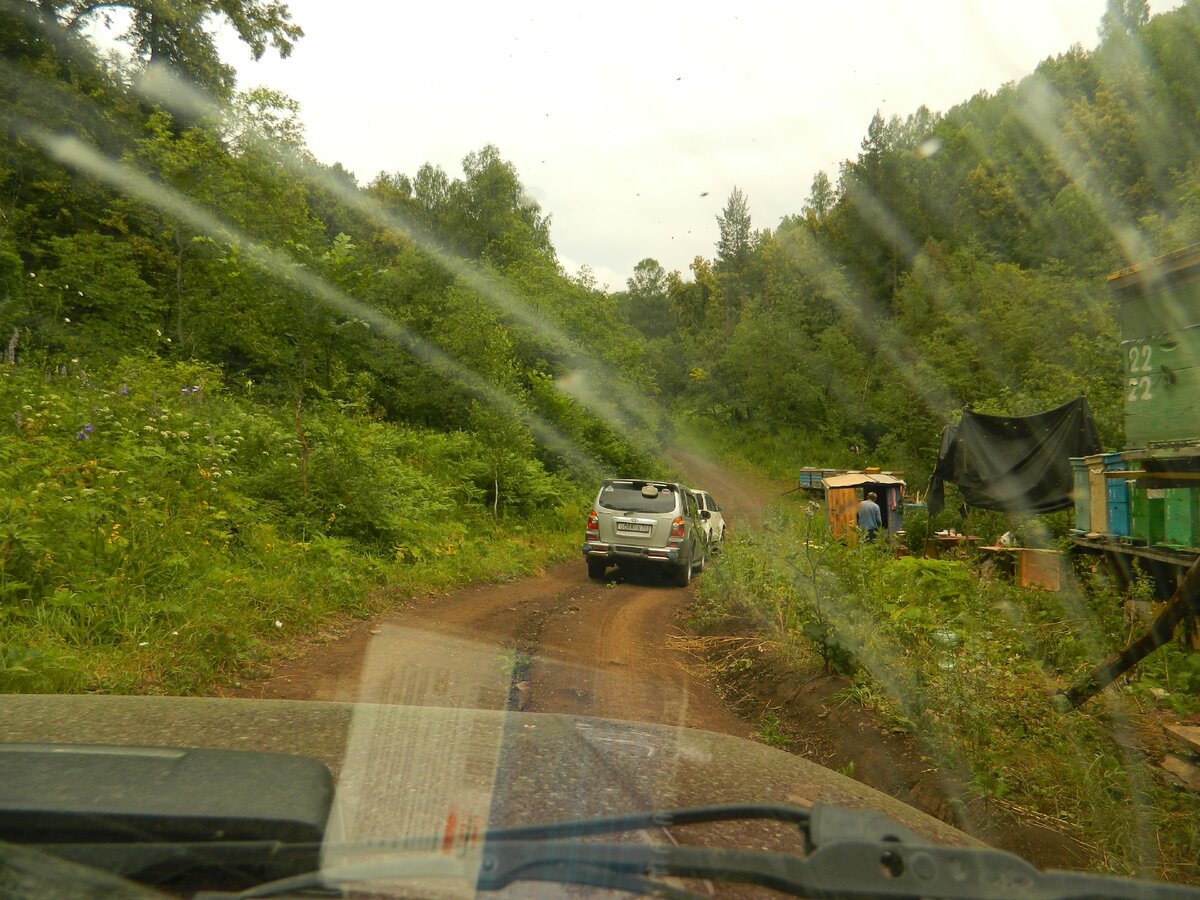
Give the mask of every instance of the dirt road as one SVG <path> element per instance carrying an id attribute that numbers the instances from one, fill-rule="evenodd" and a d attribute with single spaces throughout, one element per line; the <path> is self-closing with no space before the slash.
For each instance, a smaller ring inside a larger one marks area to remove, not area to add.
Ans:
<path id="1" fill-rule="evenodd" d="M 561 564 L 544 575 L 508 584 L 475 586 L 443 597 L 421 600 L 367 622 L 355 623 L 338 638 L 313 645 L 300 658 L 278 665 L 272 678 L 245 687 L 241 694 L 268 698 L 337 700 L 522 709 L 676 725 L 747 736 L 752 728 L 733 714 L 706 683 L 688 672 L 689 659 L 669 648 L 668 636 L 681 633 L 689 593 L 651 577 L 629 579 L 615 573 L 608 582 L 589 581 L 581 558 Z M 672 458 L 693 484 L 709 490 L 724 507 L 732 532 L 754 525 L 774 489 L 738 477 L 692 453 L 676 451 Z"/>
<path id="2" fill-rule="evenodd" d="M 442 597 L 419 600 L 369 621 L 351 623 L 345 632 L 276 667 L 272 678 L 247 685 L 237 694 L 262 698 L 336 700 L 468 708 L 519 709 L 689 727 L 747 738 L 753 729 L 693 670 L 698 661 L 677 648 L 670 636 L 685 634 L 689 591 L 651 579 L 590 581 L 582 559 L 572 559 L 539 576 L 508 584 L 476 586 Z M 893 735 L 867 711 L 830 702 L 845 685 L 839 678 L 771 679 L 738 688 L 745 715 L 759 719 L 764 710 L 776 710 L 802 739 L 803 754 L 832 768 L 853 771 L 858 779 L 950 822 L 959 820 L 947 800 L 958 793 L 910 740 Z M 769 501 L 785 488 L 739 477 L 694 454 L 675 451 L 672 458 L 691 484 L 709 490 L 723 507 L 734 535 L 754 529 Z M 1091 862 L 1075 841 L 1037 822 L 1007 820 L 1004 826 L 959 822 L 988 841 L 1046 866 L 1087 867 Z"/>
<path id="3" fill-rule="evenodd" d="M 246 693 L 257 697 L 465 706 L 576 714 L 701 728 L 745 736 L 749 730 L 665 648 L 664 636 L 678 632 L 687 592 L 651 580 L 590 582 L 582 561 L 571 560 L 541 576 L 510 584 L 477 586 L 447 596 L 418 601 L 408 607 L 355 626 L 340 638 L 314 646 L 299 659 L 279 665 L 273 678 L 249 687 Z"/>

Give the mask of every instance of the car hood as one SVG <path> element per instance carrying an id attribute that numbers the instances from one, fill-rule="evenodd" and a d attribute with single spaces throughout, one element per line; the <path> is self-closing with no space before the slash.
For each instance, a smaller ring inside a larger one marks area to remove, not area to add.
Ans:
<path id="1" fill-rule="evenodd" d="M 875 790 L 808 760 L 744 739 L 686 728 L 525 712 L 334 702 L 116 696 L 0 695 L 0 743 L 69 743 L 258 750 L 300 755 L 321 761 L 334 773 L 340 824 L 346 840 L 411 837 L 447 833 L 456 828 L 526 824 L 719 803 L 827 803 L 882 812 L 934 842 L 958 845 L 978 843 L 956 829 Z M 798 840 L 795 828 L 767 823 L 724 823 L 702 827 L 703 841 L 795 851 Z"/>

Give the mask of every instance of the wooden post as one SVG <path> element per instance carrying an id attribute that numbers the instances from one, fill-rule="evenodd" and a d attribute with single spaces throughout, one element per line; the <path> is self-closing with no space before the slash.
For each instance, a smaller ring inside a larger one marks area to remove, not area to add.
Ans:
<path id="1" fill-rule="evenodd" d="M 1078 707 L 1097 694 L 1144 658 L 1170 640 L 1179 624 L 1190 615 L 1200 614 L 1200 558 L 1197 558 L 1162 611 L 1145 632 L 1121 651 L 1098 665 L 1084 678 L 1067 690 L 1063 696 L 1071 706 Z"/>

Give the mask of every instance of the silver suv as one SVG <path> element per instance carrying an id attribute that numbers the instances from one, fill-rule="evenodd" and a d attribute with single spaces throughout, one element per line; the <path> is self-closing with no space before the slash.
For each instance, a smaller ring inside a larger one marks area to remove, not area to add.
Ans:
<path id="1" fill-rule="evenodd" d="M 603 579 L 608 565 L 629 566 L 662 566 L 669 570 L 676 584 L 683 586 L 689 585 L 693 572 L 703 570 L 707 559 L 707 545 L 701 512 L 693 492 L 677 483 L 628 479 L 610 479 L 603 482 L 588 517 L 583 551 L 590 578 Z"/>

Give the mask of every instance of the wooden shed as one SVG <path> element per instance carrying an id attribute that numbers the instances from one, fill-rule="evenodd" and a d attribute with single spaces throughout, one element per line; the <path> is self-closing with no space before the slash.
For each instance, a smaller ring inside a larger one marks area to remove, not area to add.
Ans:
<path id="1" fill-rule="evenodd" d="M 834 537 L 847 537 L 853 542 L 858 536 L 856 517 L 858 505 L 868 492 L 875 492 L 882 514 L 884 532 L 893 534 L 903 529 L 903 515 L 905 482 L 896 476 L 882 473 L 849 472 L 823 478 L 822 483 L 825 490 L 827 522 Z"/>

